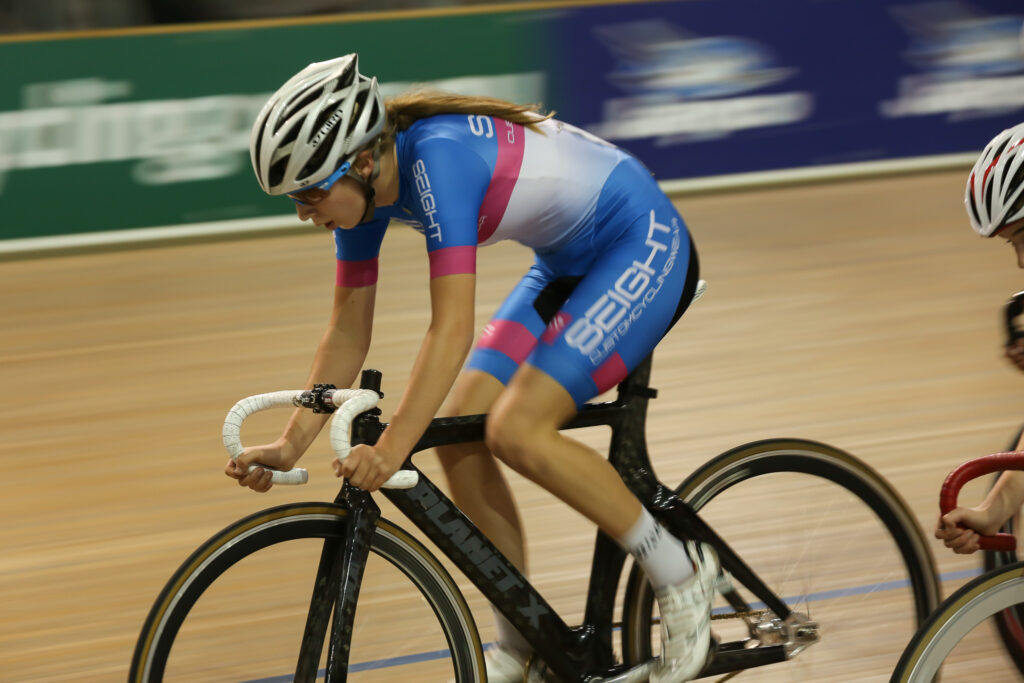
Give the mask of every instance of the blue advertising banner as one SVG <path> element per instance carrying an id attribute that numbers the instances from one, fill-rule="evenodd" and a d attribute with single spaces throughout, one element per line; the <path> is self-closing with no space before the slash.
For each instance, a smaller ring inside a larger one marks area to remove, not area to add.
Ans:
<path id="1" fill-rule="evenodd" d="M 636 153 L 663 180 L 979 151 L 995 133 L 1024 119 L 1024 7 L 1019 0 L 771 0 L 690 0 L 581 8 L 561 15 L 558 31 L 562 89 L 558 114 Z"/>

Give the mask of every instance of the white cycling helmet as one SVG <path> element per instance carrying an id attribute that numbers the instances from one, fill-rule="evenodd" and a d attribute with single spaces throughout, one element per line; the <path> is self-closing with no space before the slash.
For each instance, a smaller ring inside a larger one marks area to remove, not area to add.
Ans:
<path id="1" fill-rule="evenodd" d="M 348 169 L 358 151 L 375 141 L 385 124 L 385 109 L 376 79 L 358 73 L 358 55 L 353 53 L 332 60 L 310 64 L 290 79 L 274 93 L 259 113 L 251 131 L 250 152 L 253 168 L 263 190 L 272 195 L 288 194 L 315 186 L 332 176 L 348 173 L 365 185 L 365 180 Z"/>
<path id="2" fill-rule="evenodd" d="M 976 232 L 985 237 L 992 237 L 1005 225 L 1024 218 L 1024 122 L 1001 132 L 990 141 L 975 164 L 967 183 L 965 195 L 965 204 L 972 226 Z"/>

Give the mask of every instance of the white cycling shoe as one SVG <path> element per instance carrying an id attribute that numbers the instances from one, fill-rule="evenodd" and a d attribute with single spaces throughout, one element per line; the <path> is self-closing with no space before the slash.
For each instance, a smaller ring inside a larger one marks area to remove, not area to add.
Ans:
<path id="1" fill-rule="evenodd" d="M 710 617 L 711 607 L 718 584 L 719 565 L 716 553 L 710 546 L 689 541 L 686 545 L 687 552 L 696 567 L 694 575 L 680 583 L 657 590 L 655 594 L 661 615 L 662 653 L 650 677 L 650 683 L 681 683 L 695 678 L 704 667 L 711 651 Z"/>
<path id="2" fill-rule="evenodd" d="M 549 676 L 543 663 L 524 660 L 512 653 L 496 645 L 485 652 L 485 659 L 487 678 L 488 683 L 549 683 L 556 680 L 553 676 Z"/>

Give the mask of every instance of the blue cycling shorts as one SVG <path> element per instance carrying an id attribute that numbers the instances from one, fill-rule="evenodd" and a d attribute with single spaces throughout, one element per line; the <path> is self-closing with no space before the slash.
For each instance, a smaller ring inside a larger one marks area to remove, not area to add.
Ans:
<path id="1" fill-rule="evenodd" d="M 487 372 L 506 385 L 524 361 L 548 374 L 570 393 L 577 407 L 619 383 L 626 375 L 648 356 L 692 300 L 699 277 L 698 257 L 687 228 L 672 203 L 651 183 L 628 203 L 633 207 L 645 205 L 642 212 L 625 225 L 621 219 L 626 206 L 615 206 L 615 223 L 602 228 L 586 245 L 569 245 L 550 254 L 538 254 L 536 262 L 510 294 L 483 331 L 466 367 Z M 582 262 L 584 272 L 573 272 Z"/>

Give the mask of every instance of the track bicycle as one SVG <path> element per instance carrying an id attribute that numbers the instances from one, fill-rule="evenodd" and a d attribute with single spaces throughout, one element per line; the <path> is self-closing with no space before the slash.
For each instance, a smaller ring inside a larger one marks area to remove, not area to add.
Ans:
<path id="1" fill-rule="evenodd" d="M 939 584 L 932 554 L 909 507 L 878 473 L 852 455 L 820 442 L 792 438 L 760 440 L 733 448 L 704 463 L 674 490 L 656 479 L 644 436 L 648 403 L 658 392 L 649 386 L 650 356 L 618 386 L 616 400 L 586 405 L 564 428 L 610 427 L 609 460 L 653 515 L 674 535 L 708 542 L 717 550 L 723 569 L 712 624 L 718 644 L 701 677 L 744 673 L 744 680 L 772 678 L 783 665 L 793 680 L 852 680 L 859 666 L 877 677 L 887 675 L 913 632 L 939 602 Z M 426 544 L 383 516 L 373 496 L 344 482 L 334 501 L 288 504 L 264 510 L 230 525 L 201 545 L 172 575 L 147 616 L 135 647 L 128 681 L 224 681 L 255 683 L 293 681 L 430 681 L 466 683 L 486 681 L 482 643 L 466 599 L 446 567 Z M 659 647 L 659 620 L 653 592 L 644 575 L 613 540 L 597 531 L 580 623 L 569 625 L 542 595 L 414 464 L 412 455 L 381 493 L 521 632 L 553 679 L 582 683 L 647 681 Z M 225 423 L 225 442 L 233 454 L 242 452 L 237 430 L 248 413 L 275 405 L 298 405 L 320 411 L 333 411 L 330 442 L 339 456 L 346 455 L 351 443 L 374 443 L 387 425 L 379 420 L 380 373 L 364 370 L 358 391 L 327 388 L 252 396 L 236 404 Z M 434 419 L 412 453 L 439 445 L 483 441 L 486 414 Z M 273 475 L 304 480 L 305 474 L 294 470 Z"/>
<path id="2" fill-rule="evenodd" d="M 1024 603 L 996 613 L 993 618 L 1003 646 L 1024 678 Z M 1003 318 L 1007 345 L 1024 337 L 1023 331 L 1017 321 L 1024 312 L 1024 292 L 1018 292 L 1011 297 L 1004 306 Z M 983 568 L 985 572 L 1002 569 L 1016 563 L 1021 559 L 1015 549 L 987 550 L 983 553 Z M 1016 536 L 1021 517 L 1017 514 L 1004 524 L 999 532 Z M 1024 426 L 1017 431 L 1006 448 L 1007 452 L 1016 450 L 1017 446 L 1024 431 Z M 998 479 L 1001 473 L 996 473 L 993 482 Z"/>
<path id="3" fill-rule="evenodd" d="M 923 683 L 932 681 L 959 643 L 984 621 L 1002 615 L 1015 615 L 1024 601 L 1024 561 L 997 566 L 970 581 L 948 597 L 920 628 L 906 648 L 891 678 L 892 683 Z M 945 480 L 940 495 L 940 508 L 943 515 L 957 507 L 957 496 L 962 486 L 968 481 L 991 473 L 1012 470 L 1024 470 L 1024 452 L 1005 452 L 992 454 L 966 462 L 952 471 Z M 1010 533 L 1000 532 L 994 536 L 980 538 L 979 545 L 982 549 L 997 553 L 1013 553 L 1017 546 L 1016 537 Z"/>
<path id="4" fill-rule="evenodd" d="M 938 669 L 952 654 L 957 645 L 982 621 L 991 616 L 1007 653 L 1020 673 L 1024 675 L 1024 566 L 1017 554 L 1017 530 L 1020 514 L 1008 519 L 993 539 L 983 538 L 979 544 L 983 554 L 983 574 L 970 581 L 948 598 L 908 645 L 892 677 L 893 681 L 929 681 Z M 1014 452 L 1024 431 L 1023 427 L 1017 431 L 1004 452 L 968 461 L 949 474 L 940 493 L 940 505 L 943 514 L 956 507 L 957 493 L 967 481 L 994 472 L 993 484 L 1005 470 L 1024 469 L 1024 452 Z M 1003 319 L 1006 344 L 1024 338 L 1024 333 L 1017 321 L 1024 312 L 1024 292 L 1017 292 L 1003 306 Z"/>
<path id="5" fill-rule="evenodd" d="M 1020 673 L 1024 678 L 1024 603 L 997 613 L 994 618 L 1001 641 Z M 1004 317 L 1006 340 L 1008 344 L 1020 339 L 1024 338 L 1024 330 L 1021 330 L 1018 320 L 1024 312 L 1024 292 L 1018 292 L 1012 296 L 1004 306 Z M 1021 559 L 1015 549 L 1002 551 L 985 551 L 984 556 L 984 571 L 989 571 L 1003 568 L 1015 563 Z M 1000 531 L 1004 533 L 1016 535 L 1021 516 L 1017 515 L 1007 521 Z M 1023 426 L 1014 436 L 1005 451 L 1014 451 L 1024 430 Z"/>

